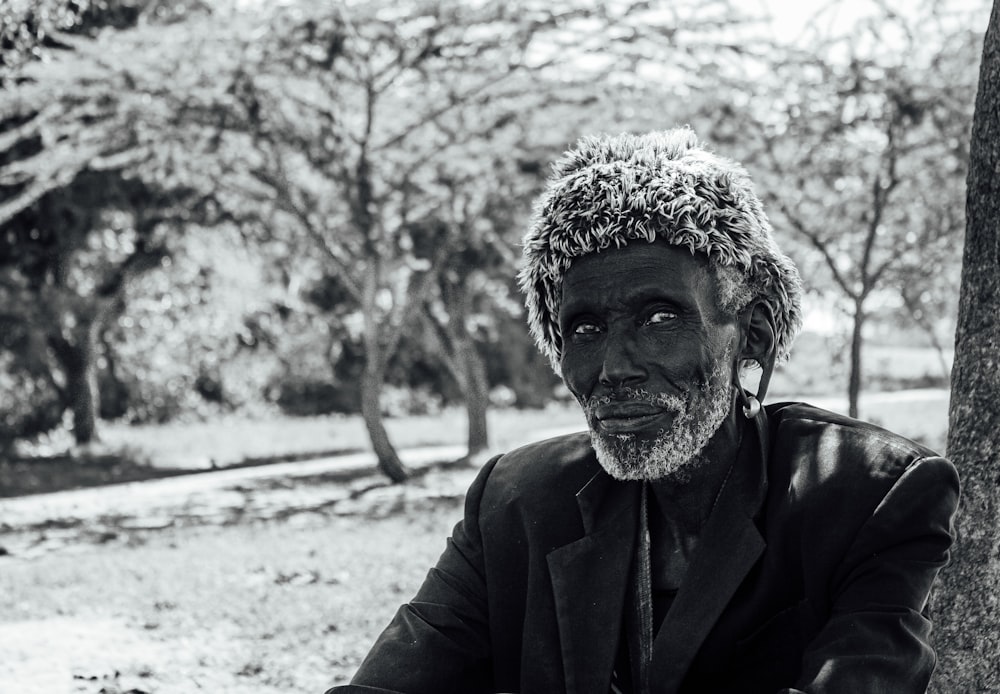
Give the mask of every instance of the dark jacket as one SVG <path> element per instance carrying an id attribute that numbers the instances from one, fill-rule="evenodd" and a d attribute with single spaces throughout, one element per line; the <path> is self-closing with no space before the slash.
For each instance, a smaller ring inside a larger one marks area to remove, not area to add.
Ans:
<path id="1" fill-rule="evenodd" d="M 947 560 L 959 490 L 955 467 L 925 448 L 877 427 L 800 404 L 771 405 L 758 418 L 756 449 L 727 483 L 705 527 L 683 583 L 654 641 L 651 680 L 654 693 L 713 694 L 798 691 L 848 694 L 924 692 L 936 660 L 928 641 L 930 623 L 923 614 L 934 577 Z M 616 482 L 600 469 L 585 433 L 529 445 L 487 463 L 467 494 L 464 519 L 457 525 L 443 555 L 411 603 L 403 606 L 374 646 L 350 686 L 333 688 L 328 694 L 391 692 L 426 694 L 493 692 L 607 694 L 618 643 L 637 532 L 639 483 Z"/>

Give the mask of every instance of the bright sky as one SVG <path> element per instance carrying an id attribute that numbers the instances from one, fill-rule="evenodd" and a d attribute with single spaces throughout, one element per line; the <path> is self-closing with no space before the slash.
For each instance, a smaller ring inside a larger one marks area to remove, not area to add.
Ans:
<path id="1" fill-rule="evenodd" d="M 776 37 L 794 40 L 799 38 L 809 21 L 821 13 L 822 27 L 826 29 L 831 21 L 834 29 L 846 29 L 860 16 L 876 13 L 880 3 L 875 0 L 750 0 L 761 8 L 762 14 L 771 15 Z M 972 12 L 972 17 L 982 13 L 982 28 L 985 29 L 989 14 L 990 3 L 986 0 L 938 0 L 938 8 L 944 7 L 959 14 Z M 887 0 L 886 4 L 905 16 L 910 6 L 915 0 Z"/>
<path id="2" fill-rule="evenodd" d="M 796 40 L 802 32 L 809 21 L 822 11 L 824 21 L 833 21 L 837 24 L 848 24 L 855 18 L 871 11 L 877 5 L 871 0 L 756 0 L 764 14 L 771 15 L 776 37 Z"/>

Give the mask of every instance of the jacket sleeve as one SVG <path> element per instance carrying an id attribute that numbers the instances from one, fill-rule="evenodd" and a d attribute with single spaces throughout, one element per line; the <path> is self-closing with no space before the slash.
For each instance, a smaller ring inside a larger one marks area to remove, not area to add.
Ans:
<path id="1" fill-rule="evenodd" d="M 925 614 L 928 596 L 938 571 L 947 563 L 952 537 L 952 519 L 958 505 L 959 483 L 954 466 L 942 457 L 918 459 L 905 470 L 858 532 L 831 584 L 832 598 L 830 618 L 804 652 L 802 675 L 795 688 L 782 691 L 815 694 L 924 693 L 937 660 L 928 640 L 931 626 Z"/>
<path id="2" fill-rule="evenodd" d="M 326 694 L 445 694 L 449 692 L 475 693 L 489 690 L 492 683 L 489 628 L 484 563 L 479 521 L 479 507 L 488 478 L 500 455 L 485 464 L 466 495 L 464 518 L 455 527 L 444 552 L 411 602 L 400 607 L 393 619 L 377 640 L 349 685 L 331 688 Z"/>

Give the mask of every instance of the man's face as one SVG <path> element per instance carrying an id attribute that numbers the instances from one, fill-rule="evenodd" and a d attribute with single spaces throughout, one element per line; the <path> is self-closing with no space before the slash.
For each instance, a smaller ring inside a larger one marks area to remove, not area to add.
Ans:
<path id="1" fill-rule="evenodd" d="M 617 479 L 658 479 L 669 477 L 682 478 L 734 407 L 736 355 L 740 340 L 737 318 L 719 309 L 715 281 L 706 257 L 663 242 L 632 241 L 630 245 L 584 256 L 574 261 L 564 277 L 559 322 L 563 342 L 562 371 L 567 386 L 584 407 L 598 459 L 607 472 Z"/>

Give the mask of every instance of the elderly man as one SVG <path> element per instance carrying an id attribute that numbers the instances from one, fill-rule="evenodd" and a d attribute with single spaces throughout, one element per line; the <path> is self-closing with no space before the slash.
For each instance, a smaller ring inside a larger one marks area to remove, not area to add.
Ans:
<path id="1" fill-rule="evenodd" d="M 339 694 L 389 692 L 424 694 L 495 692 L 599 694 L 618 693 L 923 693 L 935 664 L 925 607 L 932 582 L 948 556 L 959 485 L 953 465 L 923 447 L 875 426 L 795 402 L 761 406 L 774 365 L 786 356 L 801 321 L 799 273 L 774 243 L 768 220 L 743 168 L 705 150 L 687 128 L 645 135 L 586 139 L 557 164 L 525 239 L 521 282 L 533 336 L 584 410 L 591 431 L 532 444 L 488 461 L 467 494 L 464 516 L 414 600 L 400 609 L 362 665 L 352 684 L 330 690 Z M 755 395 L 744 390 L 739 377 L 752 364 L 762 371 Z"/>

